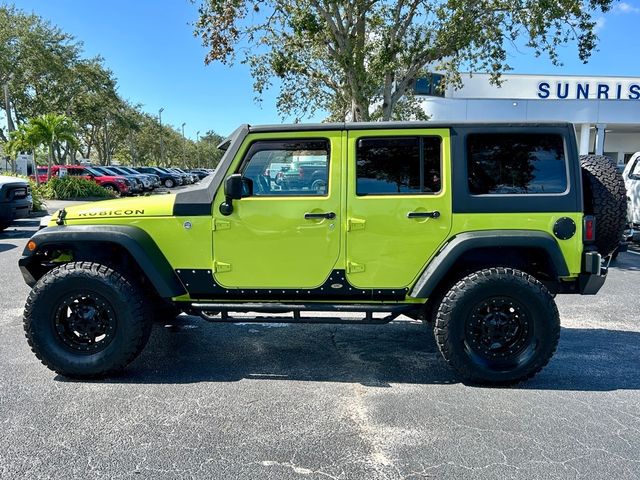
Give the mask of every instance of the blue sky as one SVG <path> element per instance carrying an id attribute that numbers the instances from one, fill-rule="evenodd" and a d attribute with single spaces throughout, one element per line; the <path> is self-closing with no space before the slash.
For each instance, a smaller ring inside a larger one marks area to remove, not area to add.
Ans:
<path id="1" fill-rule="evenodd" d="M 251 77 L 246 67 L 238 63 L 231 67 L 219 64 L 204 66 L 205 49 L 201 47 L 199 39 L 193 37 L 191 23 L 197 18 L 197 7 L 187 0 L 18 0 L 13 2 L 19 8 L 42 16 L 83 42 L 87 56 L 101 55 L 118 79 L 120 95 L 135 103 L 141 103 L 146 111 L 157 114 L 158 109 L 164 106 L 163 121 L 178 127 L 186 121 L 185 134 L 191 138 L 210 129 L 226 135 L 241 123 L 279 123 L 283 121 L 275 109 L 276 90 L 268 93 L 260 105 L 255 103 Z M 598 18 L 599 48 L 587 65 L 580 64 L 574 44 L 562 48 L 563 68 L 554 67 L 546 58 L 535 58 L 524 49 L 509 60 L 517 73 L 607 75 L 640 76 L 640 36 L 637 32 L 640 25 L 640 0 L 628 0 L 616 3 L 614 10 Z M 323 115 L 318 115 L 314 120 L 320 121 Z"/>

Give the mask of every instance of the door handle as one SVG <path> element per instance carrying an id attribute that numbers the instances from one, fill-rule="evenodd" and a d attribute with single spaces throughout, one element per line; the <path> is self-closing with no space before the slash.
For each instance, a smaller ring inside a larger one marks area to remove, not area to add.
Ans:
<path id="1" fill-rule="evenodd" d="M 325 213 L 305 213 L 304 216 L 305 219 L 327 219 L 331 220 L 336 218 L 336 214 L 333 212 L 327 212 Z"/>
<path id="2" fill-rule="evenodd" d="M 440 217 L 440 212 L 436 210 L 437 211 L 427 212 L 408 212 L 407 214 L 407 218 L 432 218 L 436 219 Z"/>

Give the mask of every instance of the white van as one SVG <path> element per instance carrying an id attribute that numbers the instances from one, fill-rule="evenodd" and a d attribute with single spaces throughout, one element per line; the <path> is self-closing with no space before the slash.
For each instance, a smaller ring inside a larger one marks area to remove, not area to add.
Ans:
<path id="1" fill-rule="evenodd" d="M 15 160 L 15 172 L 13 172 L 12 168 L 11 159 L 5 158 L 0 160 L 0 171 L 4 171 L 9 173 L 16 173 L 25 176 L 29 176 L 34 174 L 34 166 L 33 155 L 20 153 Z"/>
<path id="2" fill-rule="evenodd" d="M 636 152 L 631 158 L 625 167 L 623 174 L 628 200 L 629 198 L 628 209 L 629 219 L 633 224 L 636 229 L 640 226 L 640 152 Z"/>

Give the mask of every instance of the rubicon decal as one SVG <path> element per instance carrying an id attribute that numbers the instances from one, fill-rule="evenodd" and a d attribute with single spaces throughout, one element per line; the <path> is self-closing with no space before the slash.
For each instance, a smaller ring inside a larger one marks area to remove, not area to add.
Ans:
<path id="1" fill-rule="evenodd" d="M 121 209 L 117 210 L 98 210 L 78 212 L 78 216 L 84 217 L 87 216 L 123 216 L 140 215 L 144 215 L 145 211 L 144 209 L 126 209 L 124 210 Z"/>

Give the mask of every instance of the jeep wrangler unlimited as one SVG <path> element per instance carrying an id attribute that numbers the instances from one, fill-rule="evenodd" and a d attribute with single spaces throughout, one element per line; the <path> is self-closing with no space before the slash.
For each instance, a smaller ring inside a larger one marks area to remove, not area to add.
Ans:
<path id="1" fill-rule="evenodd" d="M 626 204 L 622 179 L 608 158 L 592 156 L 579 158 L 572 124 L 446 124 L 402 123 L 241 126 L 220 147 L 226 151 L 215 174 L 200 185 L 171 195 L 105 201 L 62 209 L 28 241 L 19 264 L 26 282 L 32 287 L 24 312 L 25 335 L 34 353 L 48 367 L 63 375 L 82 378 L 111 374 L 122 369 L 140 353 L 150 333 L 152 322 L 187 311 L 216 322 L 238 322 L 238 312 L 256 312 L 255 322 L 284 321 L 263 314 L 290 312 L 290 322 L 323 323 L 387 323 L 402 314 L 432 324 L 441 354 L 464 381 L 504 385 L 530 378 L 545 366 L 556 349 L 560 331 L 559 314 L 553 299 L 556 294 L 595 294 L 605 282 L 607 257 L 616 249 L 625 223 Z M 314 188 L 307 182 L 275 182 L 274 172 L 311 161 L 326 180 L 326 188 Z M 333 316 L 308 315 L 318 311 L 333 312 Z"/>

